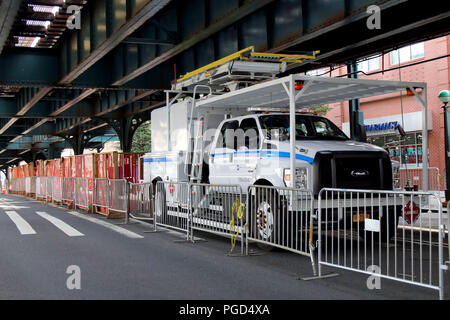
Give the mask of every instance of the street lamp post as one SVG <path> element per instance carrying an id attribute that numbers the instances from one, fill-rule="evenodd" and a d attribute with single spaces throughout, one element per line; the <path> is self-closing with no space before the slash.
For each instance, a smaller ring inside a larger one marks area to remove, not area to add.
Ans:
<path id="1" fill-rule="evenodd" d="M 444 90 L 439 93 L 439 98 L 442 103 L 444 103 L 443 110 L 444 108 L 444 120 L 445 146 L 446 180 L 446 186 L 445 195 L 446 201 L 450 201 L 450 119 L 448 109 L 448 104 L 450 101 L 450 90 Z"/>

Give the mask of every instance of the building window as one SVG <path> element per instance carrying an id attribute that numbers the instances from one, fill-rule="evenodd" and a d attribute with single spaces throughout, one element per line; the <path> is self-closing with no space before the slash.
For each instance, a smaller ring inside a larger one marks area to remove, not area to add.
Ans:
<path id="1" fill-rule="evenodd" d="M 358 71 L 366 72 L 371 71 L 378 70 L 380 67 L 380 59 L 377 55 L 377 57 L 373 57 L 369 58 L 366 60 L 362 61 L 357 64 Z"/>
<path id="2" fill-rule="evenodd" d="M 400 162 L 402 166 L 415 167 L 422 167 L 422 132 L 416 132 L 414 133 L 409 133 L 399 142 L 399 135 L 392 135 L 378 136 L 368 137 L 368 143 L 374 144 L 384 148 L 388 150 L 391 160 Z"/>
<path id="3" fill-rule="evenodd" d="M 391 65 L 394 65 L 412 60 L 424 57 L 424 43 L 422 42 L 416 44 L 404 47 L 397 50 L 391 51 L 390 57 L 391 61 Z"/>

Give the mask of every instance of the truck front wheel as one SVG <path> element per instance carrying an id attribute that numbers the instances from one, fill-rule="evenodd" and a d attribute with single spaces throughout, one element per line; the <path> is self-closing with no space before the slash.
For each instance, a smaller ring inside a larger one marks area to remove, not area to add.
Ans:
<path id="1" fill-rule="evenodd" d="M 267 188 L 258 188 L 255 195 L 251 196 L 250 215 L 249 228 L 250 236 L 255 239 L 259 240 L 263 242 L 257 242 L 257 246 L 265 251 L 273 251 L 273 246 L 264 243 L 264 242 L 271 243 L 277 243 L 276 238 L 281 231 L 282 233 L 282 227 L 277 224 L 283 220 L 280 216 L 281 201 L 276 190 Z"/>

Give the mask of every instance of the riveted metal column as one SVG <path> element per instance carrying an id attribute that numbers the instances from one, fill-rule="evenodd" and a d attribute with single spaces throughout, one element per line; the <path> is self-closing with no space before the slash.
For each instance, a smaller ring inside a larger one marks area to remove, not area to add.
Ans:
<path id="1" fill-rule="evenodd" d="M 364 124 L 363 118 L 363 114 L 360 109 L 360 99 L 349 100 L 349 115 L 350 137 L 352 140 L 361 141 L 365 140 L 361 133 L 361 128 Z M 358 79 L 357 66 L 356 61 L 353 61 L 347 65 L 348 78 L 354 79 Z"/>

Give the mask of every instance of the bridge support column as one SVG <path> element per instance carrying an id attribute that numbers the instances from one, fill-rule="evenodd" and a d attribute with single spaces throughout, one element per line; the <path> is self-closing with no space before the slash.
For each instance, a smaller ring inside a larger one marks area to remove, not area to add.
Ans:
<path id="1" fill-rule="evenodd" d="M 76 155 L 82 155 L 87 144 L 93 137 L 94 136 L 88 133 L 81 133 L 81 132 L 77 134 L 72 136 L 65 136 L 63 137 L 71 146 L 74 151 L 75 156 Z"/>
<path id="2" fill-rule="evenodd" d="M 108 124 L 113 128 L 119 138 L 121 146 L 122 151 L 127 153 L 131 152 L 132 148 L 133 137 L 136 131 L 139 127 L 142 124 L 146 121 L 150 120 L 150 112 L 147 113 L 125 118 L 117 119 L 111 119 L 107 120 Z"/>
<path id="3" fill-rule="evenodd" d="M 353 140 L 364 142 L 367 140 L 364 125 L 363 114 L 360 109 L 360 99 L 349 100 L 349 116 L 350 138 Z M 356 61 L 353 61 L 347 65 L 347 69 L 348 77 L 353 79 L 357 79 L 358 77 L 357 69 L 357 65 Z"/>
<path id="4" fill-rule="evenodd" d="M 62 153 L 63 149 L 56 147 L 50 147 L 48 150 L 48 158 L 51 159 L 55 159 L 60 158 Z"/>

